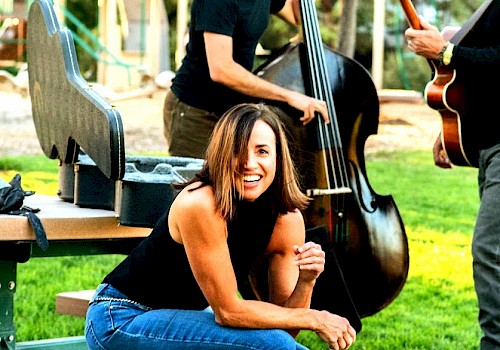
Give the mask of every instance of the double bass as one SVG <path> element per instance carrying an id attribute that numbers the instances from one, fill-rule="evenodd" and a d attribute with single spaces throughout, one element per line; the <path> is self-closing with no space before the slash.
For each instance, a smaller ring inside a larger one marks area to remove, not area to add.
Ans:
<path id="1" fill-rule="evenodd" d="M 360 319 L 378 312 L 392 302 L 402 289 L 407 277 L 409 266 L 408 242 L 401 217 L 392 196 L 377 194 L 369 184 L 364 161 L 364 145 L 367 137 L 377 132 L 379 107 L 377 93 L 369 74 L 359 63 L 335 52 L 323 44 L 321 40 L 315 6 L 313 0 L 302 0 L 300 4 L 303 30 L 303 41 L 289 43 L 253 73 L 274 83 L 325 101 L 328 107 L 330 123 L 326 124 L 320 115 L 304 127 L 301 123 L 297 111 L 285 105 L 275 105 L 289 129 L 293 153 L 303 180 L 303 189 L 312 198 L 312 202 L 304 212 L 307 239 L 320 243 L 327 254 L 325 270 L 318 280 L 313 293 L 311 307 L 328 310 L 346 317 L 357 330 L 361 329 Z M 260 298 L 265 299 L 265 280 L 254 276 L 252 284 Z"/>

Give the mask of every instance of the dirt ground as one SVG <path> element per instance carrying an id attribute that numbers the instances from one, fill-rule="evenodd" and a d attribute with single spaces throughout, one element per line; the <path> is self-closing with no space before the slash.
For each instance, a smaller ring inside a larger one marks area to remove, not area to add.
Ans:
<path id="1" fill-rule="evenodd" d="M 429 107 L 421 100 L 398 98 L 392 99 L 386 95 L 380 105 L 379 128 L 378 133 L 368 138 L 365 147 L 365 152 L 373 152 L 378 150 L 415 149 L 430 149 L 440 128 L 441 119 L 439 113 Z M 165 152 L 166 144 L 163 135 L 162 113 L 165 90 L 158 90 L 150 97 L 143 97 L 113 102 L 121 116 L 125 132 L 125 145 L 127 154 L 140 154 L 144 152 Z M 29 97 L 24 97 L 16 92 L 5 91 L 0 88 L 0 156 L 6 156 L 42 154 L 31 115 L 31 103 Z"/>

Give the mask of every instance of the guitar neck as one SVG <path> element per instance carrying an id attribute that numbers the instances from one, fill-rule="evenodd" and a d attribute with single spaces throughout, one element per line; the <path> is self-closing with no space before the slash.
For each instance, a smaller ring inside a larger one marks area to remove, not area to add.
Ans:
<path id="1" fill-rule="evenodd" d="M 417 30 L 421 30 L 422 28 L 419 16 L 411 0 L 400 0 L 400 3 L 404 12 L 410 27 Z M 427 59 L 428 62 L 431 69 L 431 70 L 435 71 L 437 67 L 437 63 L 433 62 L 435 60 Z"/>
<path id="2" fill-rule="evenodd" d="M 419 17 L 413 4 L 411 0 L 400 0 L 401 5 L 406 17 L 409 24 L 411 28 L 416 29 L 422 29 Z"/>

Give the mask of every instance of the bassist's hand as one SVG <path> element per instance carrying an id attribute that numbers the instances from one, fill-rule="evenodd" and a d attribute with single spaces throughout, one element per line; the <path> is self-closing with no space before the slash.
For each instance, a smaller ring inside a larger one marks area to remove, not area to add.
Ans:
<path id="1" fill-rule="evenodd" d="M 442 168 L 447 169 L 453 168 L 452 167 L 451 162 L 447 156 L 442 143 L 441 138 L 441 133 L 437 138 L 434 144 L 433 149 L 433 154 L 435 165 Z"/>
<path id="2" fill-rule="evenodd" d="M 304 125 L 312 121 L 315 117 L 318 112 L 325 122 L 325 123 L 329 123 L 329 117 L 326 102 L 306 95 L 295 91 L 290 91 L 288 96 L 287 103 L 291 106 L 304 113 L 300 120 Z"/>

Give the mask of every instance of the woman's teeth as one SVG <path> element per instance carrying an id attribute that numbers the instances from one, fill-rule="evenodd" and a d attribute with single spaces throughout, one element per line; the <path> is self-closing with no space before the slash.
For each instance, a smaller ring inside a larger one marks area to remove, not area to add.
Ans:
<path id="1" fill-rule="evenodd" d="M 258 181 L 261 177 L 258 175 L 247 175 L 249 176 L 244 176 L 244 181 L 247 182 L 251 182 Z"/>

